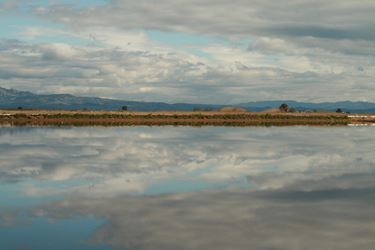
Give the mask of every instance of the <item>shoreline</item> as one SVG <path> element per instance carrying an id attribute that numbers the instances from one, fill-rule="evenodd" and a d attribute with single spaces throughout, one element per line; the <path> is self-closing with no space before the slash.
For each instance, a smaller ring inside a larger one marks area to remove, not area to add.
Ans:
<path id="1" fill-rule="evenodd" d="M 170 126 L 244 126 L 291 126 L 300 125 L 323 126 L 346 126 L 352 124 L 365 124 L 363 123 L 375 124 L 375 116 L 371 115 L 357 115 L 339 114 L 331 112 L 327 112 L 307 113 L 308 112 L 289 113 L 273 112 L 275 113 L 259 112 L 239 112 L 191 111 L 171 111 L 149 112 L 119 111 L 78 111 L 56 110 L 0 110 L 0 125 L 27 126 L 25 125 L 44 126 L 142 126 Z"/>

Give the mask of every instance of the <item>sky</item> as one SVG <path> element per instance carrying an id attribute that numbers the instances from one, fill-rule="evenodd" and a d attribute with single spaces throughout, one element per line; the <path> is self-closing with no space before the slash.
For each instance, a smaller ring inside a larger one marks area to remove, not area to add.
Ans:
<path id="1" fill-rule="evenodd" d="M 375 2 L 371 0 L 314 0 L 235 0 L 229 1 L 217 0 L 14 0 L 0 0 L 0 86 L 39 93 L 69 93 L 81 96 L 93 96 L 141 101 L 185 102 L 230 104 L 261 100 L 291 100 L 317 102 L 328 101 L 375 101 Z"/>

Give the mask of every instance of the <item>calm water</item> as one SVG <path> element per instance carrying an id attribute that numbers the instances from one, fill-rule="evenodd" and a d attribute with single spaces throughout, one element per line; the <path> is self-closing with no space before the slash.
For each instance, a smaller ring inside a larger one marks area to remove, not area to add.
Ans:
<path id="1" fill-rule="evenodd" d="M 285 249 L 292 250 L 341 249 L 375 249 L 375 127 L 334 127 L 230 128 L 208 127 L 202 128 L 174 127 L 76 128 L 30 128 L 2 127 L 0 131 L 0 249 L 127 249 L 178 250 L 193 249 L 212 250 Z"/>

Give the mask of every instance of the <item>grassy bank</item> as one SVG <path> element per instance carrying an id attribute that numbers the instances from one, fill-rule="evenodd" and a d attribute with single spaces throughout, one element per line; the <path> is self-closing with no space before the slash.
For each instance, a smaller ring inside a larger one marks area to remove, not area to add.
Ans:
<path id="1" fill-rule="evenodd" d="M 237 113 L 203 112 L 156 112 L 152 113 L 136 112 L 91 112 L 79 111 L 75 112 L 71 111 L 39 111 L 7 112 L 3 111 L 0 117 L 0 124 L 17 125 L 38 125 L 42 126 L 47 125 L 70 126 L 92 126 L 96 125 L 107 126 L 127 126 L 140 125 L 157 126 L 170 125 L 193 126 L 277 126 L 300 125 L 346 125 L 350 123 L 351 119 L 344 115 L 328 114 L 284 113 L 274 114 L 245 112 Z"/>

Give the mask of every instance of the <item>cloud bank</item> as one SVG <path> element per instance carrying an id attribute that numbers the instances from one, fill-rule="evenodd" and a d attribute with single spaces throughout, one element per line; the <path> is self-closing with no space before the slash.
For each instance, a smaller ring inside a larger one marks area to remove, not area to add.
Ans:
<path id="1" fill-rule="evenodd" d="M 247 1 L 237 0 L 233 2 L 207 0 L 203 1 L 182 0 L 176 1 L 164 0 L 156 2 L 148 1 L 118 1 L 114 0 L 100 5 L 74 5 L 63 1 L 46 4 L 20 4 L 11 6 L 13 15 L 18 16 L 26 15 L 21 10 L 26 8 L 31 16 L 40 20 L 41 24 L 22 24 L 14 40 L 3 40 L 1 44 L 0 65 L 0 85 L 41 92 L 67 92 L 80 95 L 91 95 L 138 100 L 180 102 L 231 103 L 271 99 L 290 99 L 310 101 L 361 100 L 373 101 L 375 72 L 374 65 L 375 34 L 372 28 L 375 24 L 373 14 L 375 7 L 372 1 L 283 1 Z M 9 4 L 3 4 L 2 9 L 10 8 Z"/>

